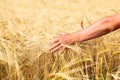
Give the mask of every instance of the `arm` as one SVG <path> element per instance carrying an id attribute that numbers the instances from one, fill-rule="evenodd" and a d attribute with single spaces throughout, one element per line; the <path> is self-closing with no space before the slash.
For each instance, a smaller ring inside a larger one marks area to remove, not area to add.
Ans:
<path id="1" fill-rule="evenodd" d="M 80 42 L 88 40 L 99 37 L 108 33 L 115 30 L 120 28 L 120 14 L 118 14 L 113 16 L 112 16 L 101 19 L 97 21 L 93 24 L 89 26 L 83 30 L 75 32 L 74 34 L 75 36 L 74 41 L 77 42 L 75 41 Z"/>
<path id="2" fill-rule="evenodd" d="M 63 48 L 62 50 L 66 49 L 65 48 L 65 47 L 61 45 L 65 44 L 66 45 L 71 44 L 76 42 L 80 42 L 88 40 L 99 37 L 108 33 L 112 31 L 116 30 L 120 28 L 120 14 L 115 14 L 117 15 L 110 16 L 99 20 L 94 23 L 86 28 L 82 30 L 80 30 L 76 32 L 72 33 L 67 33 L 63 34 L 62 33 L 60 37 L 56 39 L 52 42 L 50 43 L 54 46 L 50 49 L 51 52 L 55 52 L 56 51 L 62 47 Z"/>

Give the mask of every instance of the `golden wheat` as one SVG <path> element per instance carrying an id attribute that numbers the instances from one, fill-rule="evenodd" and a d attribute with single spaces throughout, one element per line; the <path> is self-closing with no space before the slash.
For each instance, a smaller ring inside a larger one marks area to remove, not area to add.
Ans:
<path id="1" fill-rule="evenodd" d="M 120 5 L 119 7 L 120 1 L 118 0 L 91 0 L 16 0 L 1 0 L 0 5 L 1 9 L 0 10 L 0 80 L 119 80 L 120 78 L 120 41 L 120 30 L 111 33 L 108 35 L 92 40 L 80 43 L 76 43 L 73 45 L 63 45 L 69 48 L 62 53 L 60 50 L 54 53 L 50 53 L 48 49 L 51 47 L 47 43 L 59 35 L 56 34 L 59 32 L 73 32 L 79 29 L 82 29 L 91 24 L 98 19 L 114 14 L 120 11 Z"/>

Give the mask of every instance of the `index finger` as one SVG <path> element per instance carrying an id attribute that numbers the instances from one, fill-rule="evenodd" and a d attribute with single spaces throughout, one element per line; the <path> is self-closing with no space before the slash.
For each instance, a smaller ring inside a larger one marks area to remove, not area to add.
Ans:
<path id="1" fill-rule="evenodd" d="M 49 45 L 55 43 L 59 41 L 59 38 L 57 38 L 55 39 L 49 43 Z"/>

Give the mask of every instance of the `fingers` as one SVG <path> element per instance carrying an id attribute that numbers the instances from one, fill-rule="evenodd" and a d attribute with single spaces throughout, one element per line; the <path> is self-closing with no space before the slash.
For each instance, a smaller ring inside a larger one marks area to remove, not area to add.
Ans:
<path id="1" fill-rule="evenodd" d="M 62 47 L 62 53 L 65 49 L 66 48 L 62 46 L 62 42 L 63 43 L 61 39 L 65 39 L 64 38 L 67 33 L 65 33 L 61 32 L 60 34 L 59 32 L 60 37 L 50 42 L 49 45 L 53 45 L 49 50 L 51 51 L 49 52 L 54 52 L 58 50 Z"/>
<path id="2" fill-rule="evenodd" d="M 65 35 L 67 33 L 61 32 L 60 31 L 59 35 Z"/>
<path id="3" fill-rule="evenodd" d="M 59 41 L 59 38 L 56 38 L 56 39 L 50 42 L 49 45 L 55 43 Z"/>
<path id="4" fill-rule="evenodd" d="M 60 45 L 56 47 L 51 50 L 52 53 L 56 51 L 60 48 L 61 48 L 61 45 Z"/>
<path id="5" fill-rule="evenodd" d="M 67 47 L 63 47 L 61 51 L 64 52 L 64 51 L 66 48 Z"/>
<path id="6" fill-rule="evenodd" d="M 59 41 L 58 43 L 56 43 L 52 48 L 51 46 L 50 51 L 57 47 L 61 45 Z"/>
<path id="7" fill-rule="evenodd" d="M 53 52 L 52 53 L 60 49 L 61 47 L 62 49 L 61 50 L 62 54 L 66 48 L 67 47 L 60 45 L 62 44 L 57 45 L 57 44 L 49 50 L 51 51 L 49 52 Z"/>

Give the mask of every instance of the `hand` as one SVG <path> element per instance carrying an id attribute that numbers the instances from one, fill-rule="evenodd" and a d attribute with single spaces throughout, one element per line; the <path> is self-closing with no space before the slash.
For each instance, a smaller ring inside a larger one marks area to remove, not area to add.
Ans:
<path id="1" fill-rule="evenodd" d="M 53 45 L 50 49 L 50 52 L 54 52 L 60 49 L 61 47 L 62 49 L 62 53 L 64 51 L 66 47 L 62 45 L 67 45 L 71 44 L 75 42 L 74 39 L 74 37 L 75 39 L 74 34 L 70 33 L 60 33 L 60 37 L 51 42 L 50 44 Z"/>

